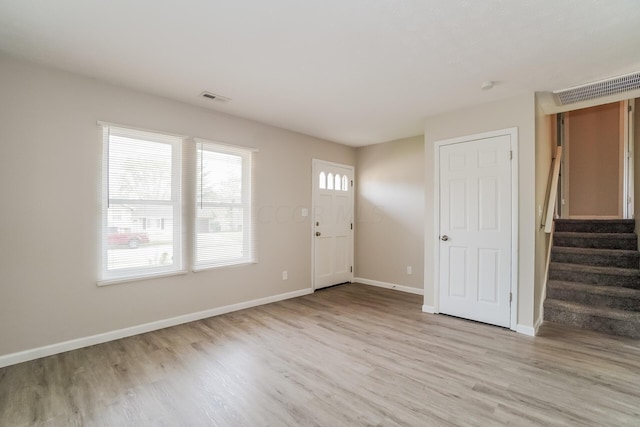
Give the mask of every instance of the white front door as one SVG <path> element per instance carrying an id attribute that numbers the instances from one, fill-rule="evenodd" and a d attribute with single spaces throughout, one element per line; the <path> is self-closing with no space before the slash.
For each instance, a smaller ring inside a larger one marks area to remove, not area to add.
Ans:
<path id="1" fill-rule="evenodd" d="M 512 206 L 511 135 L 501 135 L 449 144 L 439 146 L 439 248 L 439 312 L 509 328 L 511 320 L 510 301 L 511 281 Z"/>
<path id="2" fill-rule="evenodd" d="M 353 183 L 354 167 L 313 159 L 313 166 L 313 257 L 314 263 L 313 268 L 314 288 L 317 289 L 351 281 L 353 277 L 353 220 L 354 204 Z"/>

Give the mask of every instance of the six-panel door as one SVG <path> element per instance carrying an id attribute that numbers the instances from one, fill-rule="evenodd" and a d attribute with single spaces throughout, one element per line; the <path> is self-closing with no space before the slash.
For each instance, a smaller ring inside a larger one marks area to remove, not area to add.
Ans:
<path id="1" fill-rule="evenodd" d="M 510 327 L 511 257 L 511 177 L 510 136 L 505 135 L 496 137 L 439 146 L 440 214 L 439 247 L 440 263 L 440 312 L 505 327 Z"/>

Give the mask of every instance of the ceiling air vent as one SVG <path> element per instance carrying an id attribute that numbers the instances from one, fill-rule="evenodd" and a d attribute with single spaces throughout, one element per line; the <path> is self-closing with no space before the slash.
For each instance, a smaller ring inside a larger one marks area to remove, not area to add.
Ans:
<path id="1" fill-rule="evenodd" d="M 640 89 L 640 72 L 636 72 L 629 74 L 620 76 L 594 82 L 566 89 L 555 91 L 553 93 L 556 97 L 559 104 L 564 105 L 580 102 L 615 94 Z"/>
<path id="2" fill-rule="evenodd" d="M 226 103 L 230 101 L 231 101 L 231 99 L 226 97 L 209 92 L 204 91 L 200 95 L 200 96 L 205 98 L 211 100 L 222 103 Z"/>

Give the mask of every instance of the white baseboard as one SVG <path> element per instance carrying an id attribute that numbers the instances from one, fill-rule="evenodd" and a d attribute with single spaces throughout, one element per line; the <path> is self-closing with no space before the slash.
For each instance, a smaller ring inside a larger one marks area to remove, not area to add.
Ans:
<path id="1" fill-rule="evenodd" d="M 390 283 L 355 277 L 353 281 L 358 283 L 385 288 L 392 289 L 415 294 L 423 295 L 424 293 L 423 289 L 419 289 Z M 516 332 L 530 336 L 535 336 L 542 321 L 539 319 L 536 323 L 535 327 L 531 327 L 518 324 L 516 327 Z M 422 312 L 434 314 L 436 313 L 434 306 L 426 305 L 422 305 Z"/>
<path id="2" fill-rule="evenodd" d="M 434 306 L 424 305 L 422 307 L 422 311 L 426 313 L 434 314 L 436 313 L 435 308 Z"/>
<path id="3" fill-rule="evenodd" d="M 530 336 L 532 336 L 532 337 L 536 335 L 536 330 L 534 327 L 526 326 L 519 324 L 516 327 L 516 332 L 519 333 Z"/>
<path id="4" fill-rule="evenodd" d="M 80 348 L 103 343 L 131 336 L 216 316 L 223 314 L 270 303 L 306 295 L 313 293 L 313 289 L 304 289 L 239 303 L 188 314 L 108 332 L 49 345 L 19 352 L 0 356 L 0 368 Z"/>
<path id="5" fill-rule="evenodd" d="M 353 279 L 353 282 L 379 287 L 396 290 L 413 294 L 424 295 L 424 291 L 423 289 L 390 283 L 373 280 L 362 278 L 357 277 Z"/>

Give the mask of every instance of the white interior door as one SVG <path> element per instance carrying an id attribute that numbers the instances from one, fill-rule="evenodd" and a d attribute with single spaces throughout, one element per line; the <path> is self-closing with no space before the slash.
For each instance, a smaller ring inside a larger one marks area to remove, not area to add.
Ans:
<path id="1" fill-rule="evenodd" d="M 439 146 L 439 203 L 440 207 L 439 246 L 439 312 L 509 328 L 511 320 L 510 299 L 511 285 L 512 200 L 511 149 L 511 138 L 509 134 Z"/>
<path id="2" fill-rule="evenodd" d="M 317 289 L 351 281 L 353 277 L 353 220 L 354 204 L 353 181 L 354 167 L 313 159 L 313 262 L 314 288 Z"/>

